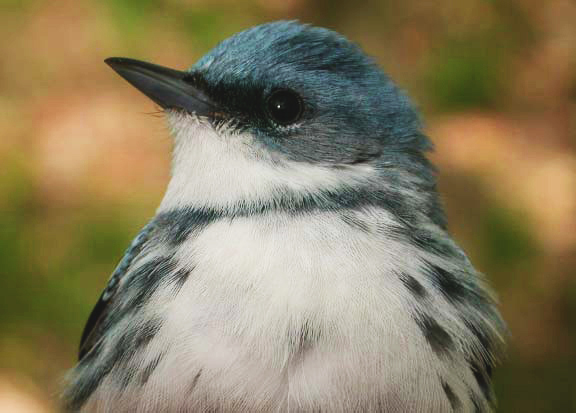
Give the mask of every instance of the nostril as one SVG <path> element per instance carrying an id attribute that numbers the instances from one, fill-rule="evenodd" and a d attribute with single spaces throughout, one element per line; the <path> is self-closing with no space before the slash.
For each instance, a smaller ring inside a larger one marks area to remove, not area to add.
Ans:
<path id="1" fill-rule="evenodd" d="M 187 74 L 183 76 L 182 80 L 188 83 L 194 83 L 194 77 L 196 77 L 192 74 Z"/>
<path id="2" fill-rule="evenodd" d="M 182 80 L 185 82 L 190 84 L 194 86 L 198 86 L 202 81 L 202 77 L 200 74 L 196 73 L 192 72 L 194 73 L 187 73 L 183 76 Z"/>

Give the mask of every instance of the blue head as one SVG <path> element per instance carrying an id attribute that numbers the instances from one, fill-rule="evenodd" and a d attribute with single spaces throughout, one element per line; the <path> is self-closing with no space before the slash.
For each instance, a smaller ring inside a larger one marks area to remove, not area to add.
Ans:
<path id="1" fill-rule="evenodd" d="M 276 22 L 258 26 L 240 33 L 222 42 L 190 69 L 193 78 L 207 94 L 238 122 L 238 126 L 249 130 L 273 150 L 277 150 L 295 160 L 341 164 L 349 164 L 373 160 L 386 152 L 421 151 L 428 148 L 428 143 L 421 133 L 418 116 L 407 98 L 361 49 L 336 32 L 293 22 Z M 294 98 L 284 95 L 284 104 L 301 106 L 301 110 L 291 110 L 295 115 L 287 122 L 276 122 L 269 106 L 275 103 L 267 100 L 279 91 L 292 94 Z"/>
<path id="2" fill-rule="evenodd" d="M 278 193 L 289 187 L 311 192 L 318 189 L 332 189 L 337 186 L 384 186 L 401 191 L 411 184 L 415 192 L 424 193 L 430 210 L 438 210 L 432 169 L 424 155 L 431 145 L 421 131 L 419 116 L 407 98 L 359 47 L 333 31 L 292 22 L 283 21 L 258 26 L 242 32 L 222 42 L 187 71 L 181 72 L 129 59 L 113 58 L 107 62 L 130 82 L 168 111 L 176 143 L 174 171 L 183 170 L 182 164 L 188 164 L 187 173 L 181 173 L 180 189 L 203 176 L 221 187 L 228 186 L 232 192 L 244 187 L 243 195 L 229 196 L 237 202 L 246 202 L 245 198 L 263 191 L 251 187 L 246 190 L 246 180 L 270 189 L 270 193 Z M 274 171 L 247 163 L 246 159 L 274 166 Z M 212 191 L 195 191 L 195 196 L 209 197 Z M 218 137 L 206 138 L 208 128 Z M 219 170 L 223 177 L 215 177 L 215 170 Z M 441 211 L 434 214 L 441 221 Z"/>

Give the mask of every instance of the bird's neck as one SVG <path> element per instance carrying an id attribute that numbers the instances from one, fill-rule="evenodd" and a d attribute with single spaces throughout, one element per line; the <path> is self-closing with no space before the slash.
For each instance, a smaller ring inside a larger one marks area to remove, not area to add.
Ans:
<path id="1" fill-rule="evenodd" d="M 172 177 L 158 211 L 160 213 L 183 209 L 209 210 L 221 214 L 249 214 L 254 211 L 279 210 L 294 212 L 301 210 L 323 210 L 351 209 L 369 206 L 381 207 L 397 217 L 401 221 L 409 223 L 433 221 L 435 216 L 442 216 L 433 184 L 422 182 L 417 175 L 403 169 L 383 168 L 375 163 L 356 164 L 343 167 L 292 161 L 280 158 L 272 159 L 268 148 L 259 148 L 258 143 L 248 134 L 224 133 L 200 122 L 194 123 L 189 117 L 171 116 L 170 121 L 175 142 Z"/>
<path id="2" fill-rule="evenodd" d="M 338 168 L 301 162 L 291 162 L 281 159 L 272 159 L 265 148 L 258 148 L 258 144 L 249 134 L 226 134 L 215 130 L 209 126 L 200 124 L 195 127 L 173 127 L 175 140 L 172 173 L 172 177 L 159 210 L 160 212 L 183 207 L 226 209 L 243 204 L 255 204 L 271 202 L 280 195 L 290 193 L 298 199 L 323 191 L 330 191 L 345 186 L 354 187 L 364 182 L 378 179 L 376 172 L 370 165 L 356 165 L 345 168 Z"/>

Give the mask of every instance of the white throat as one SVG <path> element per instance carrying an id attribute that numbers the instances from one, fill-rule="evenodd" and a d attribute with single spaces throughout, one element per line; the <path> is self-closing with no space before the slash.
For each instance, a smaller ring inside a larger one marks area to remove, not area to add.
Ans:
<path id="1" fill-rule="evenodd" d="M 173 158 L 172 177 L 160 206 L 158 212 L 185 207 L 208 207 L 220 209 L 229 208 L 244 202 L 266 202 L 273 198 L 275 194 L 288 190 L 303 196 L 322 190 L 335 189 L 344 186 L 351 186 L 377 179 L 375 168 L 370 165 L 353 165 L 342 168 L 335 168 L 331 166 L 292 161 L 278 153 L 274 154 L 249 134 L 237 134 L 224 130 L 216 130 L 212 126 L 189 115 L 169 113 L 168 120 L 175 143 Z"/>

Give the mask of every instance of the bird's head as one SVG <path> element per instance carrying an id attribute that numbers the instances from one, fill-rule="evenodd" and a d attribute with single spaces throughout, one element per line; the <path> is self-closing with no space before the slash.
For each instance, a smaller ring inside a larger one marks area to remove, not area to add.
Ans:
<path id="1" fill-rule="evenodd" d="M 106 62 L 122 76 L 166 111 L 175 141 L 173 178 L 163 204 L 164 208 L 202 204 L 212 207 L 232 207 L 240 203 L 266 203 L 279 194 L 291 193 L 297 198 L 342 188 L 404 185 L 414 184 L 433 192 L 434 178 L 424 153 L 431 145 L 422 133 L 418 115 L 408 99 L 359 47 L 333 31 L 292 22 L 274 22 L 246 30 L 222 42 L 187 71 L 179 71 L 126 58 L 110 58 Z"/>

